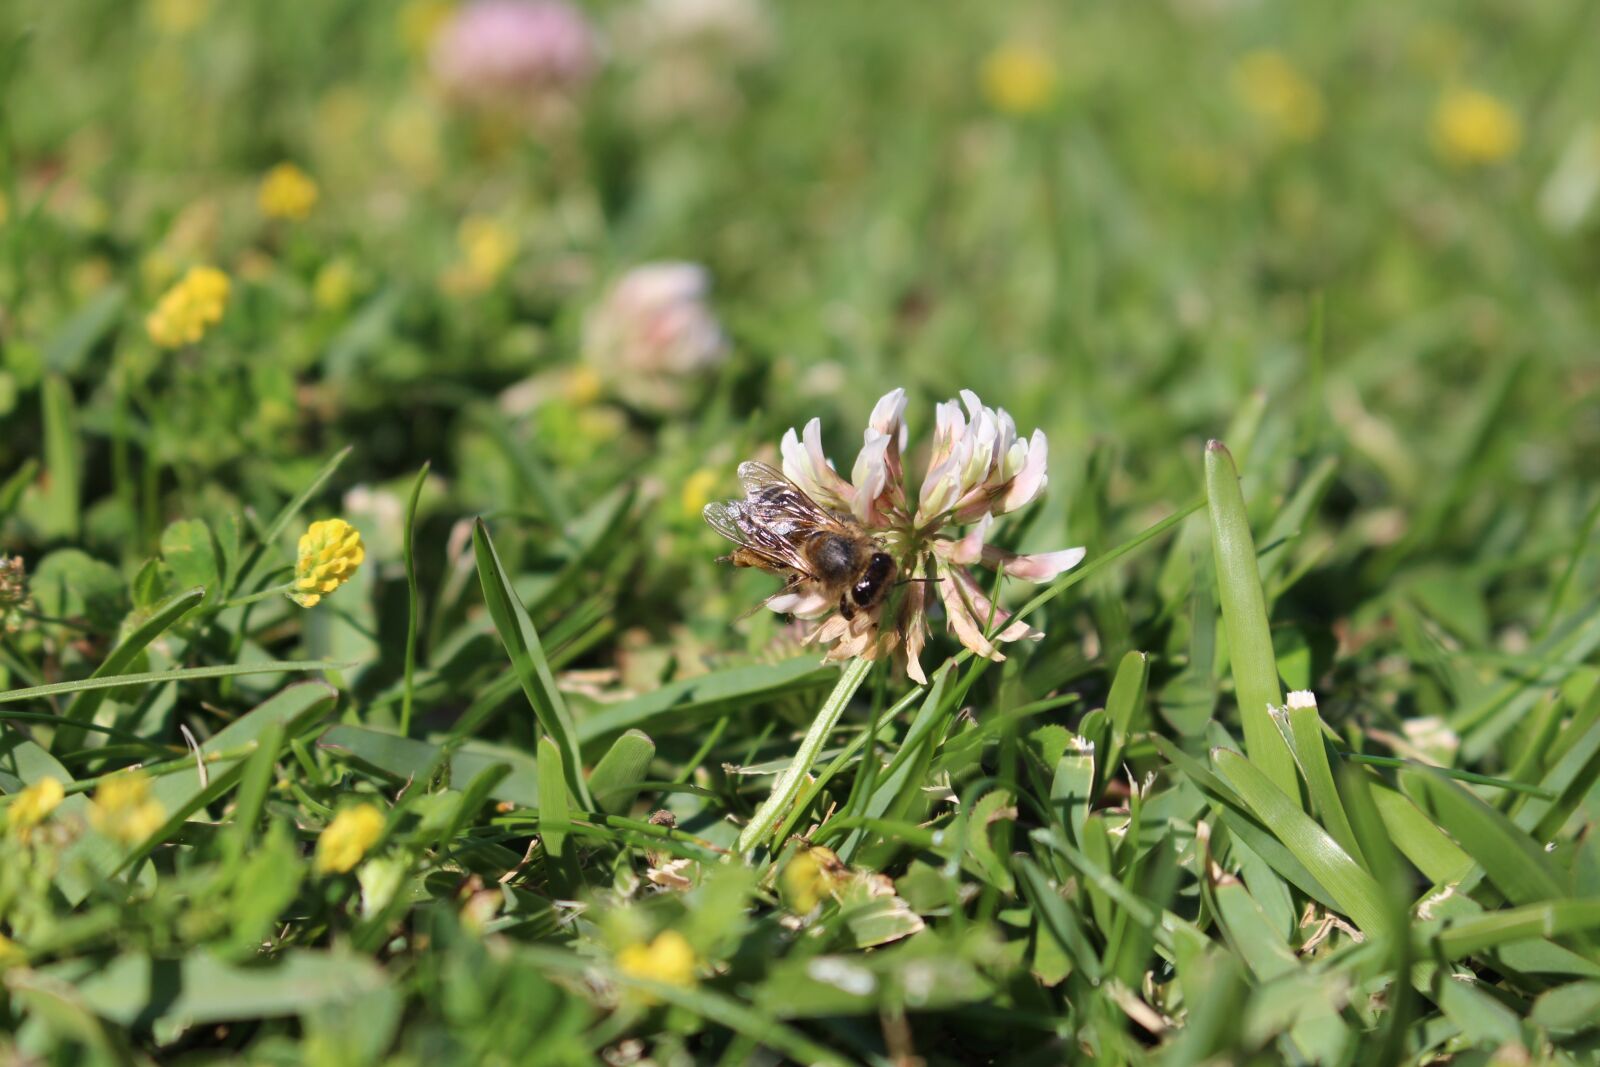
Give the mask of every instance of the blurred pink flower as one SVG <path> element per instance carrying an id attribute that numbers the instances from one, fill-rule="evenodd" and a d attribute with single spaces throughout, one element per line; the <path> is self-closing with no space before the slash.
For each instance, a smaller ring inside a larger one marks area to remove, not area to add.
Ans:
<path id="1" fill-rule="evenodd" d="M 553 101 L 576 94 L 594 77 L 599 65 L 599 50 L 594 30 L 581 11 L 561 0 L 475 0 L 460 7 L 440 30 L 431 49 L 431 71 L 448 95 L 468 105 L 517 111 L 538 111 Z"/>
<path id="2" fill-rule="evenodd" d="M 672 411 L 681 408 L 691 397 L 690 382 L 725 361 L 729 350 L 723 330 L 709 305 L 711 278 L 704 266 L 685 262 L 661 262 L 640 265 L 622 274 L 584 321 L 583 357 L 605 383 L 627 402 L 647 411 Z"/>
<path id="3" fill-rule="evenodd" d="M 1048 581 L 1078 564 L 1086 554 L 1082 547 L 1034 554 L 1015 554 L 986 542 L 995 519 L 1035 501 L 1047 483 L 1048 442 L 1040 429 L 1023 439 L 1007 411 L 986 407 L 972 391 L 936 407 L 934 442 L 919 494 L 909 493 L 903 459 L 908 440 L 905 390 L 895 388 L 875 404 L 848 481 L 837 472 L 822 450 L 820 420 L 811 419 L 800 434 L 790 428 L 780 445 L 783 474 L 822 507 L 853 518 L 894 558 L 899 578 L 907 580 L 892 626 L 882 626 L 882 616 L 892 596 L 849 618 L 835 611 L 838 601 L 810 583 L 801 583 L 766 601 L 771 610 L 821 622 L 808 640 L 830 645 L 829 660 L 893 653 L 903 658 L 908 675 L 920 683 L 927 679 L 918 659 L 927 639 L 927 617 L 937 595 L 956 638 L 974 653 L 995 660 L 1005 659 L 996 644 L 1044 636 L 995 604 L 967 568 L 977 563 L 1031 583 Z"/>

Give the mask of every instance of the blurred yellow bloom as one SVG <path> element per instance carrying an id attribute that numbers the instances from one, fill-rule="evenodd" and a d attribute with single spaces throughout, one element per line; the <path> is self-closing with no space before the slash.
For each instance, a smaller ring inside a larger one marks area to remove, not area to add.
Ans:
<path id="1" fill-rule="evenodd" d="M 841 874 L 848 875 L 848 870 L 833 850 L 815 845 L 797 853 L 784 868 L 781 879 L 784 898 L 794 912 L 801 915 L 809 913 L 820 902 L 833 894 L 840 882 Z"/>
<path id="2" fill-rule="evenodd" d="M 308 217 L 319 196 L 318 186 L 312 178 L 293 163 L 283 162 L 268 171 L 261 181 L 258 192 L 258 206 L 265 217 L 298 221 Z"/>
<path id="3" fill-rule="evenodd" d="M 445 0 L 411 0 L 399 10 L 397 20 L 401 38 L 406 47 L 413 55 L 420 56 L 427 54 L 439 30 L 452 13 L 453 5 Z"/>
<path id="4" fill-rule="evenodd" d="M 373 804 L 361 804 L 339 812 L 318 838 L 315 857 L 315 869 L 320 873 L 346 873 L 356 866 L 381 836 L 385 825 L 385 814 Z"/>
<path id="5" fill-rule="evenodd" d="M 1056 87 L 1057 73 L 1055 65 L 1045 52 L 1033 45 L 1014 43 L 997 47 L 985 58 L 980 71 L 980 85 L 986 100 L 999 111 L 1017 115 L 1036 113 L 1049 105 Z"/>
<path id="6" fill-rule="evenodd" d="M 720 483 L 721 477 L 718 472 L 708 468 L 698 468 L 684 482 L 681 492 L 680 500 L 684 515 L 697 518 L 712 499 Z"/>
<path id="7" fill-rule="evenodd" d="M 150 795 L 150 778 L 140 770 L 112 775 L 97 786 L 90 808 L 90 823 L 99 832 L 129 846 L 139 844 L 161 827 L 167 816 L 164 806 Z"/>
<path id="8" fill-rule="evenodd" d="M 458 243 L 464 258 L 468 277 L 484 288 L 496 281 L 514 259 L 517 249 L 516 237 L 509 227 L 495 219 L 482 216 L 469 216 L 461 224 L 458 234 Z"/>
<path id="9" fill-rule="evenodd" d="M 683 936 L 674 930 L 665 930 L 648 944 L 638 943 L 625 947 L 616 955 L 616 963 L 622 973 L 634 978 L 650 980 L 674 986 L 687 987 L 695 985 L 697 961 L 693 948 Z M 641 998 L 648 1002 L 654 999 L 646 994 Z"/>
<path id="10" fill-rule="evenodd" d="M 65 795 L 62 783 L 53 777 L 46 776 L 21 791 L 6 810 L 6 827 L 8 834 L 25 843 L 29 840 L 32 831 L 46 819 L 62 801 Z"/>
<path id="11" fill-rule="evenodd" d="M 326 262 L 319 270 L 314 279 L 312 289 L 314 302 L 319 309 L 330 312 L 338 312 L 347 309 L 354 295 L 356 286 L 356 273 L 350 261 L 342 256 Z"/>
<path id="12" fill-rule="evenodd" d="M 1306 141 L 1314 139 L 1323 129 L 1326 111 L 1324 99 L 1319 89 L 1282 53 L 1270 49 L 1248 53 L 1236 63 L 1232 71 L 1231 79 L 1235 93 L 1244 105 L 1277 134 L 1289 140 Z"/>
<path id="13" fill-rule="evenodd" d="M 302 607 L 311 608 L 349 579 L 364 560 L 364 550 L 359 532 L 341 518 L 313 522 L 299 540 L 294 586 L 287 595 Z"/>
<path id="14" fill-rule="evenodd" d="M 1458 87 L 1446 91 L 1440 99 L 1433 116 L 1432 133 L 1434 147 L 1444 160 L 1459 167 L 1499 163 L 1514 154 L 1521 142 L 1521 120 L 1504 102 L 1481 90 Z"/>
<path id="15" fill-rule="evenodd" d="M 150 9 L 153 22 L 158 29 L 172 36 L 183 36 L 195 29 L 208 18 L 211 5 L 210 0 L 155 0 Z"/>
<path id="16" fill-rule="evenodd" d="M 181 280 L 166 292 L 146 319 L 146 329 L 152 341 L 161 347 L 174 348 L 198 342 L 210 327 L 221 321 L 229 294 L 230 284 L 227 275 L 213 267 L 199 266 L 190 269 Z"/>

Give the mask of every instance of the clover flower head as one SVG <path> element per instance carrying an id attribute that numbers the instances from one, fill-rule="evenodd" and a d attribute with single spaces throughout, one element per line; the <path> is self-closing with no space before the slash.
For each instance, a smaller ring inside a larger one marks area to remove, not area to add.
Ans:
<path id="1" fill-rule="evenodd" d="M 690 380 L 724 361 L 729 349 L 721 326 L 708 304 L 712 284 L 708 270 L 697 264 L 682 262 L 657 262 L 634 267 L 616 281 L 584 321 L 583 351 L 586 362 L 625 400 L 645 410 L 668 411 L 680 409 L 690 398 Z"/>
<path id="2" fill-rule="evenodd" d="M 307 219 L 319 196 L 319 189 L 315 181 L 302 169 L 290 162 L 282 162 L 270 169 L 263 178 L 258 189 L 258 205 L 263 215 L 269 218 L 296 221 Z"/>
<path id="3" fill-rule="evenodd" d="M 191 268 L 179 281 L 166 291 L 146 319 L 146 330 L 152 341 L 162 348 L 176 348 L 200 341 L 209 328 L 221 321 L 230 291 L 230 283 L 226 274 L 210 266 L 197 266 Z"/>
<path id="4" fill-rule="evenodd" d="M 1036 113 L 1046 108 L 1054 96 L 1057 79 L 1057 68 L 1050 56 L 1036 45 L 1019 42 L 1002 44 L 987 55 L 980 69 L 980 86 L 987 101 L 998 111 L 1018 116 Z"/>
<path id="5" fill-rule="evenodd" d="M 54 777 L 44 776 L 18 793 L 6 812 L 6 832 L 24 844 L 29 840 L 34 829 L 44 822 L 62 801 L 65 795 L 62 783 Z"/>
<path id="6" fill-rule="evenodd" d="M 1287 140 L 1309 141 L 1315 138 L 1323 127 L 1326 109 L 1321 91 L 1282 53 L 1272 50 L 1257 50 L 1241 58 L 1232 71 L 1233 88 L 1242 103 L 1275 133 Z"/>
<path id="7" fill-rule="evenodd" d="M 695 985 L 698 959 L 693 948 L 683 935 L 674 930 L 664 930 L 648 943 L 638 942 L 625 947 L 616 954 L 616 963 L 620 972 L 628 976 L 680 987 L 689 987 Z M 645 996 L 647 1002 L 653 999 Z"/>
<path id="8" fill-rule="evenodd" d="M 1505 103 L 1487 92 L 1471 88 L 1457 87 L 1446 91 L 1439 101 L 1433 117 L 1432 136 L 1435 149 L 1446 162 L 1459 167 L 1485 166 L 1501 162 L 1513 155 L 1521 143 L 1522 131 L 1520 118 Z"/>
<path id="9" fill-rule="evenodd" d="M 287 596 L 301 606 L 309 609 L 350 579 L 366 556 L 359 531 L 343 519 L 335 518 L 312 523 L 299 540 L 295 577 Z"/>
<path id="10" fill-rule="evenodd" d="M 134 770 L 115 774 L 102 781 L 97 787 L 90 806 L 90 823 L 99 832 L 127 846 L 138 845 L 159 829 L 166 820 L 167 813 L 161 802 L 152 796 L 150 777 L 141 771 Z"/>
<path id="11" fill-rule="evenodd" d="M 469 106 L 512 111 L 535 111 L 556 99 L 574 94 L 590 81 L 599 67 L 599 49 L 592 26 L 578 9 L 560 0 L 476 0 L 459 8 L 438 31 L 431 50 L 431 71 L 448 96 Z"/>
<path id="12" fill-rule="evenodd" d="M 784 868 L 780 880 L 785 900 L 796 914 L 806 915 L 824 900 L 833 895 L 850 873 L 848 868 L 833 851 L 821 846 L 811 846 L 796 853 Z"/>
<path id="13" fill-rule="evenodd" d="M 820 420 L 811 419 L 801 432 L 787 430 L 780 444 L 783 474 L 821 507 L 857 522 L 894 560 L 898 577 L 908 580 L 891 625 L 884 626 L 886 597 L 865 610 L 835 613 L 838 597 L 809 579 L 797 579 L 766 603 L 774 611 L 819 622 L 807 639 L 831 647 L 827 659 L 873 658 L 889 650 L 904 660 L 907 673 L 918 682 L 927 681 L 918 659 L 927 637 L 927 619 L 936 597 L 942 602 L 950 629 L 972 652 L 998 661 L 1004 658 L 996 643 L 1044 636 L 993 603 L 967 567 L 980 563 L 1010 576 L 1033 582 L 1048 581 L 1083 559 L 1082 547 L 1023 556 L 987 543 L 993 520 L 1034 502 L 1047 484 L 1048 440 L 1040 429 L 1023 438 L 1007 411 L 985 406 L 971 390 L 936 407 L 932 448 L 918 492 L 912 494 L 904 459 L 908 438 L 905 391 L 897 388 L 881 398 L 873 409 L 848 480 L 839 473 L 822 449 Z"/>
<path id="14" fill-rule="evenodd" d="M 385 815 L 375 804 L 363 803 L 340 811 L 318 837 L 314 865 L 317 873 L 347 873 L 355 867 L 382 836 L 386 821 Z"/>

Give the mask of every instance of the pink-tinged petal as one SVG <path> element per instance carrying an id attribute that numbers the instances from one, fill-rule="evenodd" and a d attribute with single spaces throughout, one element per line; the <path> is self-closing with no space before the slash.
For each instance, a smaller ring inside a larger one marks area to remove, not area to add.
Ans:
<path id="1" fill-rule="evenodd" d="M 805 425 L 803 438 L 791 428 L 784 434 L 780 446 L 783 473 L 818 504 L 837 510 L 847 510 L 851 493 L 849 483 L 839 477 L 827 460 L 821 448 L 819 419 L 814 418 Z"/>
<path id="2" fill-rule="evenodd" d="M 1077 565 L 1084 558 L 1086 550 L 1082 547 L 1078 547 L 1044 553 L 1018 555 L 990 546 L 982 548 L 982 560 L 984 564 L 1002 570 L 1006 575 L 1033 582 L 1045 582 L 1054 578 Z"/>
<path id="3" fill-rule="evenodd" d="M 852 509 L 856 519 L 869 528 L 880 525 L 881 514 L 890 485 L 890 476 L 887 465 L 887 451 L 892 441 L 891 436 L 868 429 L 866 441 L 858 456 L 851 474 L 855 489 Z"/>
<path id="4" fill-rule="evenodd" d="M 896 388 L 878 400 L 869 418 L 868 425 L 870 429 L 900 440 L 903 448 L 902 434 L 905 430 L 903 416 L 907 406 L 906 391 L 902 388 Z"/>
<path id="5" fill-rule="evenodd" d="M 836 602 L 815 588 L 809 588 L 787 593 L 780 593 L 768 598 L 765 603 L 766 607 L 779 614 L 787 614 L 803 619 L 814 619 L 822 617 L 835 607 Z"/>
<path id="6" fill-rule="evenodd" d="M 978 521 L 976 525 L 959 540 L 940 539 L 933 541 L 933 549 L 941 558 L 953 564 L 964 566 L 977 563 L 984 557 L 986 535 L 992 525 L 993 519 L 985 513 Z"/>
<path id="7" fill-rule="evenodd" d="M 1033 501 L 1047 484 L 1048 441 L 1042 430 L 1035 430 L 1028 447 L 1027 455 L 1020 470 L 1008 483 L 992 509 L 995 514 L 1004 514 L 1018 509 Z"/>
<path id="8" fill-rule="evenodd" d="M 901 630 L 904 636 L 903 657 L 907 676 L 919 684 L 927 684 L 928 679 L 920 663 L 920 655 L 926 644 L 928 633 L 926 621 L 927 583 L 917 583 L 915 591 L 907 595 L 907 602 L 914 606 L 902 617 Z"/>
<path id="9" fill-rule="evenodd" d="M 984 636 L 982 623 L 974 617 L 972 606 L 964 597 L 950 569 L 940 566 L 939 590 L 946 609 L 948 624 L 962 644 L 977 655 L 996 661 L 1006 658 Z"/>
<path id="10" fill-rule="evenodd" d="M 1038 639 L 1044 636 L 1043 632 L 1035 629 L 1022 620 L 1012 621 L 1012 614 L 999 608 L 990 601 L 977 581 L 964 569 L 952 568 L 952 575 L 960 587 L 962 597 L 971 607 L 974 616 L 980 624 L 999 628 L 995 635 L 998 641 L 1011 642 L 1023 639 Z"/>
<path id="11" fill-rule="evenodd" d="M 930 522 L 947 512 L 955 503 L 959 495 L 959 464 L 962 457 L 952 454 L 942 463 L 930 470 L 921 488 L 917 517 L 919 523 Z"/>
<path id="12" fill-rule="evenodd" d="M 928 462 L 930 472 L 945 463 L 954 453 L 958 443 L 965 436 L 966 424 L 959 404 L 953 400 L 936 405 L 936 423 L 933 447 Z"/>

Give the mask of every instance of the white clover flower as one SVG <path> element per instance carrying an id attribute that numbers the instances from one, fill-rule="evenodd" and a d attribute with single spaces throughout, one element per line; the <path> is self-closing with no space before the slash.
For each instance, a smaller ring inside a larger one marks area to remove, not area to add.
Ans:
<path id="1" fill-rule="evenodd" d="M 709 306 L 710 274 L 704 267 L 686 261 L 643 264 L 624 273 L 584 322 L 584 357 L 597 374 L 625 400 L 647 411 L 674 411 L 690 400 L 689 381 L 724 361 L 729 349 L 721 326 Z"/>
<path id="2" fill-rule="evenodd" d="M 1048 581 L 1079 563 L 1085 554 L 1081 547 L 1028 555 L 1009 552 L 987 542 L 994 520 L 1035 500 L 1047 483 L 1048 443 L 1042 430 L 1023 440 L 1007 411 L 985 407 L 972 391 L 936 407 L 934 437 L 927 473 L 915 498 L 908 492 L 904 456 L 908 441 L 905 390 L 894 389 L 875 404 L 847 481 L 822 451 L 820 419 L 811 419 L 801 432 L 787 430 L 780 444 L 783 475 L 820 506 L 861 526 L 895 562 L 895 573 L 903 584 L 892 626 L 881 625 L 889 596 L 854 611 L 842 610 L 837 592 L 799 575 L 766 603 L 774 611 L 820 622 L 808 639 L 831 647 L 827 659 L 872 658 L 889 651 L 902 658 L 908 674 L 919 683 L 927 681 L 918 659 L 926 643 L 928 617 L 937 597 L 955 636 L 975 654 L 1001 661 L 998 644 L 1042 637 L 1042 633 L 997 606 L 967 568 L 977 563 L 1031 583 Z M 969 527 L 954 537 L 949 527 Z"/>

